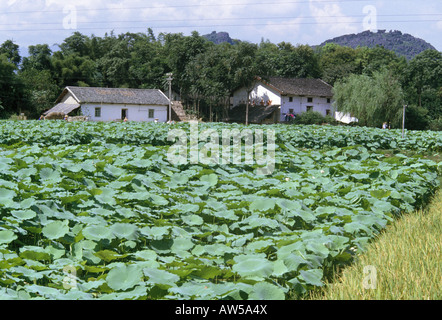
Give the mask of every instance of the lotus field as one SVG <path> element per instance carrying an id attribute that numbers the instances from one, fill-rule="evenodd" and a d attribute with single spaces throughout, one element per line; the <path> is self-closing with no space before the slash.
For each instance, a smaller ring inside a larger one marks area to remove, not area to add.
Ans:
<path id="1" fill-rule="evenodd" d="M 403 140 L 400 131 L 360 128 L 321 126 L 247 126 L 253 130 L 260 128 L 276 132 L 275 170 L 268 176 L 256 175 L 257 164 L 210 165 L 192 164 L 172 165 L 166 157 L 172 142 L 167 139 L 171 128 L 189 131 L 189 124 L 107 123 L 69 123 L 61 121 L 1 121 L 0 126 L 0 299 L 252 299 L 295 299 L 323 284 L 337 266 L 349 264 L 396 216 L 426 204 L 437 188 L 440 168 L 435 162 L 416 156 L 403 156 L 402 150 L 442 152 L 442 134 L 433 132 L 409 132 Z M 200 124 L 200 129 L 211 128 L 220 131 L 244 126 L 233 124 Z M 379 149 L 388 149 L 390 154 L 380 153 Z"/>

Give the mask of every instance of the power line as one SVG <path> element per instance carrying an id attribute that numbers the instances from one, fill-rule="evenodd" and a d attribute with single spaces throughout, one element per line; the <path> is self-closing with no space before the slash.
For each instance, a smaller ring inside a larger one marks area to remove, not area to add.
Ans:
<path id="1" fill-rule="evenodd" d="M 239 2 L 224 4 L 219 3 L 217 4 L 194 4 L 155 6 L 148 6 L 126 7 L 97 8 L 93 9 L 87 8 L 76 8 L 75 11 L 102 11 L 125 10 L 133 10 L 156 9 L 167 9 L 180 8 L 211 7 L 243 6 L 247 6 L 251 5 L 255 6 L 270 5 L 300 4 L 307 3 L 312 3 L 308 0 L 299 0 L 297 1 L 284 1 L 262 2 L 251 2 L 243 3 Z M 15 11 L 6 11 L 0 14 L 18 14 L 41 13 L 57 13 L 64 12 L 64 9 L 52 10 L 37 10 Z M 337 3 L 360 2 L 372 2 L 368 0 L 328 0 L 326 1 L 317 1 L 316 5 L 317 4 Z"/>
<path id="2" fill-rule="evenodd" d="M 162 26 L 122 26 L 96 27 L 79 27 L 71 29 L 63 28 L 25 29 L 0 29 L 0 32 L 31 32 L 54 31 L 63 31 L 86 30 L 100 30 L 119 29 L 123 28 L 128 29 L 145 29 L 149 27 L 152 28 L 174 29 L 181 28 L 207 28 L 230 27 L 242 27 L 265 26 L 278 26 L 301 25 L 316 25 L 339 24 L 361 24 L 361 21 L 343 21 L 321 22 L 314 21 L 310 22 L 291 22 L 269 23 L 261 22 L 256 23 L 240 24 L 222 24 L 200 25 L 178 25 L 170 26 L 172 25 Z M 423 20 L 378 20 L 377 24 L 386 23 L 418 23 L 439 22 L 440 19 Z"/>
<path id="3" fill-rule="evenodd" d="M 130 23 L 163 22 L 175 22 L 198 21 L 224 21 L 247 20 L 255 20 L 259 19 L 262 20 L 262 17 L 240 17 L 236 18 L 221 18 L 181 19 L 161 19 L 137 20 L 132 20 L 112 21 L 112 23 Z M 377 17 L 427 17 L 442 16 L 442 12 L 441 14 L 391 14 L 377 15 Z M 283 16 L 279 17 L 266 17 L 265 20 L 275 20 L 300 19 L 298 18 L 307 19 L 313 19 L 318 18 L 315 16 Z M 45 25 L 59 25 L 61 22 L 35 22 L 33 23 L 29 23 L 21 24 L 22 26 Z M 321 16 L 321 18 L 362 18 L 367 16 L 365 15 L 358 15 L 336 16 L 331 15 L 329 16 Z M 103 24 L 110 23 L 109 21 L 78 21 L 77 24 Z M 16 26 L 18 23 L 0 23 L 0 26 Z M 421 20 L 424 21 L 429 21 L 427 20 Z"/>

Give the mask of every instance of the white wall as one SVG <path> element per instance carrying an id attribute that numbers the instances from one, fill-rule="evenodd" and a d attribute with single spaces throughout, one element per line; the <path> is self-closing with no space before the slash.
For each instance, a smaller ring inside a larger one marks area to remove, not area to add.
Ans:
<path id="1" fill-rule="evenodd" d="M 127 108 L 127 117 L 129 121 L 138 121 L 153 122 L 156 118 L 160 122 L 168 122 L 168 106 L 150 106 L 146 105 L 142 106 L 113 104 L 85 104 L 87 105 L 82 105 L 81 110 L 83 115 L 88 117 L 92 121 L 110 121 L 121 120 L 122 116 L 122 110 Z M 101 108 L 101 117 L 95 117 L 95 108 Z M 149 118 L 149 110 L 154 110 L 154 118 Z"/>
<path id="2" fill-rule="evenodd" d="M 311 96 L 312 97 L 306 97 L 292 96 L 294 97 L 287 96 L 283 96 L 283 102 L 281 108 L 281 121 L 285 121 L 285 116 L 292 108 L 295 115 L 302 113 L 307 111 L 307 106 L 312 106 L 314 111 L 319 112 L 326 117 L 327 113 L 327 110 L 330 110 L 331 116 L 333 116 L 333 105 L 332 107 L 333 100 L 331 99 L 329 104 L 327 98 Z M 312 98 L 314 102 L 308 102 L 308 98 Z M 292 101 L 289 99 L 292 98 Z"/>
<path id="3" fill-rule="evenodd" d="M 271 105 L 281 105 L 281 96 L 277 91 L 270 88 L 266 86 L 262 83 L 258 82 L 250 94 L 250 98 L 251 102 L 255 101 L 254 102 L 259 105 L 263 100 L 266 106 L 269 101 L 271 101 Z M 233 105 L 232 107 L 235 107 L 241 104 L 246 104 L 247 100 L 247 90 L 243 88 L 238 90 L 234 93 L 232 101 Z"/>
<path id="4" fill-rule="evenodd" d="M 66 94 L 61 101 L 61 103 L 70 104 L 78 104 L 77 100 L 69 93 L 70 94 Z"/>
<path id="5" fill-rule="evenodd" d="M 346 114 L 341 112 L 336 112 L 335 115 L 335 119 L 338 121 L 348 124 L 352 122 L 358 122 L 358 119 L 354 117 L 353 118 L 350 114 Z"/>

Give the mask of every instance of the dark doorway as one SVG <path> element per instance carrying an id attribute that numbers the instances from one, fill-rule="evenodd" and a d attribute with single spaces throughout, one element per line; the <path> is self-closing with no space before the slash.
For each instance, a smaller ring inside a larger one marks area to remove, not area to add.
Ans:
<path id="1" fill-rule="evenodd" d="M 122 109 L 121 116 L 121 120 L 124 120 L 128 118 L 128 109 Z"/>

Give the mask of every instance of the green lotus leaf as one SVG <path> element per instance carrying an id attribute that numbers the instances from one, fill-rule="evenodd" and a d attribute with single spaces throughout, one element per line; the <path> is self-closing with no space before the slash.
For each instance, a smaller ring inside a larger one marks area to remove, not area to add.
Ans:
<path id="1" fill-rule="evenodd" d="M 108 188 L 103 188 L 100 190 L 95 191 L 99 194 L 95 195 L 95 199 L 99 201 L 101 204 L 116 205 L 116 201 L 114 198 L 116 191 L 112 189 Z"/>
<path id="2" fill-rule="evenodd" d="M 301 255 L 295 253 L 291 253 L 287 255 L 286 255 L 282 258 L 285 265 L 288 271 L 289 272 L 298 271 L 298 270 L 301 265 L 305 265 L 309 264 L 307 260 L 302 257 Z"/>
<path id="3" fill-rule="evenodd" d="M 113 233 L 117 238 L 131 240 L 137 240 L 138 238 L 138 227 L 135 225 L 127 223 L 117 223 L 113 225 L 112 224 L 111 229 Z"/>
<path id="4" fill-rule="evenodd" d="M 170 227 L 145 227 L 139 230 L 142 235 L 150 237 L 154 239 L 155 240 L 160 240 L 164 237 L 162 236 L 168 235 L 170 231 Z"/>
<path id="5" fill-rule="evenodd" d="M 300 278 L 302 278 L 307 284 L 315 286 L 322 286 L 325 284 L 322 282 L 323 274 L 323 270 L 321 269 L 312 269 L 307 271 L 301 270 L 300 273 Z"/>
<path id="6" fill-rule="evenodd" d="M 249 299 L 252 300 L 262 301 L 263 300 L 285 300 L 285 294 L 283 290 L 279 287 L 270 283 L 266 282 L 262 282 L 255 284 L 252 289 L 252 291 L 249 295 Z"/>
<path id="7" fill-rule="evenodd" d="M 317 219 L 315 215 L 312 213 L 308 211 L 304 210 L 299 210 L 295 211 L 291 211 L 290 214 L 290 215 L 299 217 L 304 221 L 308 223 L 312 223 L 313 222 Z"/>
<path id="8" fill-rule="evenodd" d="M 372 232 L 367 226 L 358 222 L 352 222 L 344 225 L 344 230 L 349 233 L 354 234 L 360 234 L 362 230 L 363 231 L 371 236 Z"/>
<path id="9" fill-rule="evenodd" d="M 302 206 L 298 201 L 289 200 L 285 199 L 278 198 L 277 200 L 277 204 L 281 209 L 286 210 L 295 210 L 293 211 L 301 210 Z"/>
<path id="10" fill-rule="evenodd" d="M 34 204 L 35 206 L 36 200 L 34 198 L 30 197 L 20 202 L 20 208 L 23 210 L 30 209 Z"/>
<path id="11" fill-rule="evenodd" d="M 149 200 L 156 206 L 165 206 L 169 204 L 169 201 L 163 197 L 155 194 L 149 194 Z"/>
<path id="12" fill-rule="evenodd" d="M 154 261 L 157 259 L 158 255 L 155 251 L 151 250 L 142 250 L 144 251 L 139 251 L 133 254 L 135 257 L 141 260 L 148 261 Z"/>
<path id="13" fill-rule="evenodd" d="M 204 182 L 205 183 L 211 187 L 213 187 L 217 185 L 218 183 L 218 176 L 215 174 L 208 174 L 210 175 L 205 175 L 200 177 L 200 181 Z"/>
<path id="14" fill-rule="evenodd" d="M 192 226 L 199 226 L 203 224 L 204 222 L 203 218 L 197 215 L 190 215 L 188 216 L 184 216 L 182 217 L 182 221 L 186 224 Z"/>
<path id="15" fill-rule="evenodd" d="M 89 160 L 82 162 L 82 170 L 87 171 L 87 172 L 92 173 L 96 172 L 97 169 L 93 161 L 92 160 Z"/>
<path id="16" fill-rule="evenodd" d="M 42 168 L 40 172 L 40 177 L 42 181 L 48 184 L 52 184 L 59 183 L 62 179 L 59 171 L 51 169 L 52 168 Z"/>
<path id="17" fill-rule="evenodd" d="M 156 285 L 160 285 L 161 287 L 166 289 L 170 287 L 174 287 L 176 284 L 180 279 L 180 277 L 164 270 L 149 268 L 145 268 L 144 267 L 143 272 L 145 276 L 149 277 L 149 280 L 146 282 Z"/>
<path id="18" fill-rule="evenodd" d="M 284 261 L 277 259 L 274 263 L 274 270 L 272 274 L 274 276 L 279 277 L 283 275 L 289 271 L 285 264 L 284 265 Z"/>
<path id="19" fill-rule="evenodd" d="M 143 273 L 141 268 L 135 265 L 126 265 L 118 265 L 110 270 L 106 278 L 107 284 L 110 288 L 116 291 L 124 291 L 132 288 L 141 282 L 143 278 Z"/>
<path id="20" fill-rule="evenodd" d="M 308 251 L 309 250 L 314 254 L 319 255 L 325 258 L 326 257 L 327 257 L 330 251 L 327 248 L 324 244 L 313 241 L 309 242 L 308 242 L 305 247 Z"/>
<path id="21" fill-rule="evenodd" d="M 46 225 L 42 230 L 43 235 L 47 238 L 51 240 L 60 239 L 58 238 L 64 237 L 69 231 L 68 221 L 55 221 Z"/>
<path id="22" fill-rule="evenodd" d="M 260 279 L 264 279 L 269 276 L 273 273 L 273 263 L 269 261 L 264 257 L 260 255 L 241 255 L 243 256 L 238 256 L 234 258 L 235 263 L 232 268 L 233 271 L 238 273 L 242 277 L 247 278 Z"/>
<path id="23" fill-rule="evenodd" d="M 259 199 L 253 200 L 249 207 L 251 211 L 264 211 L 273 210 L 276 204 L 276 202 L 274 199 L 267 198 L 263 198 Z"/>
<path id="24" fill-rule="evenodd" d="M 9 207 L 10 207 L 14 204 L 14 200 L 13 199 L 16 195 L 16 193 L 12 190 L 7 189 L 3 188 L 0 188 L 0 206 Z"/>
<path id="25" fill-rule="evenodd" d="M 8 230 L 3 230 L 1 231 L 0 232 L 0 244 L 8 244 L 17 239 L 18 238 L 16 234 L 12 231 Z"/>
<path id="26" fill-rule="evenodd" d="M 113 232 L 110 228 L 105 226 L 93 225 L 94 226 L 89 226 L 83 229 L 82 233 L 86 239 L 98 241 L 103 240 L 110 240 L 114 238 Z"/>
<path id="27" fill-rule="evenodd" d="M 170 179 L 170 184 L 173 186 L 178 186 L 187 184 L 189 180 L 189 177 L 184 174 L 180 173 L 176 173 L 178 174 L 174 174 Z"/>
<path id="28" fill-rule="evenodd" d="M 228 220 L 235 221 L 239 220 L 239 216 L 236 215 L 234 210 L 222 210 L 224 211 L 219 211 L 214 213 L 214 217 L 215 215 L 216 217 Z"/>
<path id="29" fill-rule="evenodd" d="M 46 252 L 46 250 L 42 248 L 33 246 L 27 246 L 20 249 L 20 257 L 23 259 L 39 261 L 50 261 L 52 258 L 50 253 Z"/>
<path id="30" fill-rule="evenodd" d="M 104 250 L 100 251 L 93 254 L 102 260 L 107 262 L 111 262 L 112 261 L 126 258 L 128 255 L 129 254 L 122 255 L 117 253 L 117 252 L 109 250 Z"/>
<path id="31" fill-rule="evenodd" d="M 389 197 L 391 195 L 391 191 L 387 190 L 373 190 L 369 193 L 374 197 L 378 199 L 381 199 Z"/>
<path id="32" fill-rule="evenodd" d="M 11 211 L 11 215 L 15 217 L 20 220 L 28 220 L 32 219 L 37 216 L 36 212 L 35 212 L 31 210 L 20 210 L 18 211 Z"/>
<path id="33" fill-rule="evenodd" d="M 194 204 L 183 204 L 178 206 L 180 212 L 183 213 L 195 213 L 199 211 L 200 209 L 200 207 L 198 205 Z"/>
<path id="34" fill-rule="evenodd" d="M 26 286 L 26 290 L 28 293 L 32 293 L 37 294 L 44 297 L 48 299 L 56 299 L 60 296 L 61 292 L 59 290 L 45 286 L 33 285 L 28 285 L 30 286 Z"/>

